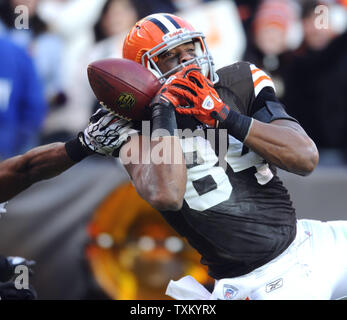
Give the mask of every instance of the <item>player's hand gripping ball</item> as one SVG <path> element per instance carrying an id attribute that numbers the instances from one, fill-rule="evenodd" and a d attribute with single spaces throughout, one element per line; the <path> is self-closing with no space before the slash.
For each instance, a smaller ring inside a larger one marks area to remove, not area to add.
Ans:
<path id="1" fill-rule="evenodd" d="M 211 126 L 216 126 L 216 121 L 224 121 L 228 115 L 231 108 L 223 102 L 214 88 L 212 82 L 201 73 L 201 68 L 194 65 L 188 65 L 179 72 L 172 76 L 167 81 L 167 85 L 168 96 L 171 94 L 186 101 L 186 105 L 175 105 L 176 111 L 181 114 L 187 114 L 194 115 L 198 120 Z"/>
<path id="2" fill-rule="evenodd" d="M 130 60 L 117 58 L 119 59 L 110 59 L 98 60 L 88 65 L 87 72 L 90 85 L 97 99 L 106 109 L 123 118 L 129 120 L 141 120 L 150 119 L 151 114 L 149 108 L 147 108 L 155 95 L 161 86 L 160 82 L 150 71 L 140 64 Z"/>

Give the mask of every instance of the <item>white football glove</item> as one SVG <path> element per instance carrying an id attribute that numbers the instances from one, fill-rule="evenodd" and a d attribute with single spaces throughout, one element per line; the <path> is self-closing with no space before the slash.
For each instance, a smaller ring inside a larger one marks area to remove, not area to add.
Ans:
<path id="1" fill-rule="evenodd" d="M 90 150 L 101 155 L 105 155 L 114 156 L 118 154 L 121 146 L 127 141 L 130 136 L 138 133 L 138 130 L 132 128 L 133 124 L 132 122 L 121 118 L 103 109 L 99 109 L 91 116 L 89 126 L 82 132 L 79 135 L 80 142 Z"/>

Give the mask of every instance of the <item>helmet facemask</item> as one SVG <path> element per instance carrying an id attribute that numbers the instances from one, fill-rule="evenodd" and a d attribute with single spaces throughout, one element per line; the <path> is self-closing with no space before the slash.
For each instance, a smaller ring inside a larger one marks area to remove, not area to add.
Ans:
<path id="1" fill-rule="evenodd" d="M 174 35 L 169 34 L 163 35 L 163 42 L 148 50 L 142 57 L 141 63 L 145 66 L 158 78 L 160 82 L 164 83 L 169 76 L 177 72 L 187 65 L 194 64 L 198 65 L 201 68 L 203 75 L 207 77 L 214 83 L 218 82 L 218 75 L 215 73 L 213 60 L 208 50 L 203 33 L 195 31 L 189 31 L 185 29 L 179 29 L 175 31 Z M 174 68 L 163 74 L 160 70 L 156 63 L 159 55 L 187 42 L 194 42 L 196 57 L 178 65 Z"/>

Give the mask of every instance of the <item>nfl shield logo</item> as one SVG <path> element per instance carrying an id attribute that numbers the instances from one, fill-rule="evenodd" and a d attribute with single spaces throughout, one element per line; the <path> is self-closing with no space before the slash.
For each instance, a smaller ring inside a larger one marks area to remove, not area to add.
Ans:
<path id="1" fill-rule="evenodd" d="M 231 300 L 235 298 L 239 290 L 235 287 L 231 285 L 227 284 L 224 284 L 223 289 L 224 299 L 227 300 Z"/>

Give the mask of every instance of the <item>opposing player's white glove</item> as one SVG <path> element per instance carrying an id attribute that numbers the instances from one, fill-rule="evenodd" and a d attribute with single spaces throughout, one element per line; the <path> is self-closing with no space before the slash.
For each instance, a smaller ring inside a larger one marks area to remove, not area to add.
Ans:
<path id="1" fill-rule="evenodd" d="M 98 109 L 96 113 L 94 113 L 90 119 L 90 122 L 88 126 L 84 131 L 79 133 L 79 138 L 81 143 L 93 152 L 103 155 L 117 155 L 121 146 L 127 141 L 130 136 L 135 134 L 139 131 L 133 128 L 133 123 L 117 116 L 103 109 Z"/>

